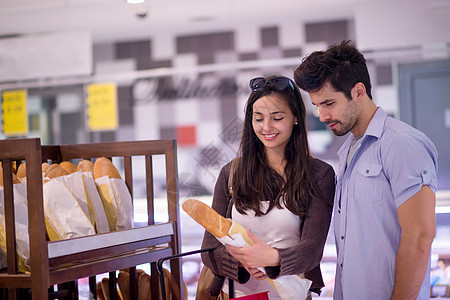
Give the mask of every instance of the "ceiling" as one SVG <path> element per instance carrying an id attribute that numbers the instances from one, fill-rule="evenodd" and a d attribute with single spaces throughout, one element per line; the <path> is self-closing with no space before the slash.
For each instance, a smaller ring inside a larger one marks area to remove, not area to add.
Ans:
<path id="1" fill-rule="evenodd" d="M 0 0 L 0 37 L 10 37 L 29 34 L 77 30 L 87 30 L 91 32 L 94 43 L 131 40 L 147 37 L 163 32 L 172 33 L 190 33 L 231 29 L 238 24 L 243 27 L 247 24 L 277 24 L 289 20 L 312 22 L 316 21 L 344 19 L 352 19 L 354 14 L 354 7 L 364 2 L 376 2 L 380 0 L 281 0 L 230 0 L 226 1 L 210 0 L 149 0 L 144 4 L 128 4 L 123 0 Z"/>

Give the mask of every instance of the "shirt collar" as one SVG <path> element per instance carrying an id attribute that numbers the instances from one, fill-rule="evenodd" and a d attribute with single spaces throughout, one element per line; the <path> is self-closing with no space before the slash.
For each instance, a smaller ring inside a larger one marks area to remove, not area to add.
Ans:
<path id="1" fill-rule="evenodd" d="M 380 138 L 383 130 L 385 121 L 387 117 L 387 113 L 380 107 L 378 107 L 369 124 L 365 132 L 361 141 L 365 140 L 366 135 L 367 136 L 373 136 L 378 139 L 379 138 Z M 338 156 L 340 157 L 343 153 L 347 153 L 348 152 L 344 149 L 347 149 L 355 138 L 353 134 L 351 132 L 348 137 L 344 143 L 343 144 L 338 152 Z"/>
<path id="2" fill-rule="evenodd" d="M 380 107 L 378 107 L 367 128 L 364 134 L 364 137 L 368 135 L 373 136 L 377 138 L 380 138 L 383 131 L 384 126 L 386 118 L 387 118 L 387 113 Z"/>

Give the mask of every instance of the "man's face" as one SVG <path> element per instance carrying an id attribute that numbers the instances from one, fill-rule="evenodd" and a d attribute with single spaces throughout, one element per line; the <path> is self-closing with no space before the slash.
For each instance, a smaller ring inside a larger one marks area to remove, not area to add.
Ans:
<path id="1" fill-rule="evenodd" d="M 358 105 L 354 99 L 348 100 L 342 92 L 338 92 L 333 89 L 329 83 L 326 83 L 322 89 L 316 92 L 310 92 L 309 94 L 313 105 L 318 107 L 320 121 L 326 123 L 336 136 L 341 136 L 346 134 L 354 128 L 358 120 L 359 112 Z"/>

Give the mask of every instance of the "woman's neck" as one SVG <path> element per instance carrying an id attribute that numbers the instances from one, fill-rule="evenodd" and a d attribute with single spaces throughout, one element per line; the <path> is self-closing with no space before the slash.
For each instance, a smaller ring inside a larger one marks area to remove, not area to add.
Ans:
<path id="1" fill-rule="evenodd" d="M 266 149 L 266 154 L 269 165 L 275 170 L 283 177 L 285 177 L 285 171 L 284 173 L 286 162 L 284 152 L 282 153 L 276 152 L 269 149 Z"/>

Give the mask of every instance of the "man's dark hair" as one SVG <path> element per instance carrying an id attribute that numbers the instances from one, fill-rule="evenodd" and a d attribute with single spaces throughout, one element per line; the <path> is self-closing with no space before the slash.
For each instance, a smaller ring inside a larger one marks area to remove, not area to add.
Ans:
<path id="1" fill-rule="evenodd" d="M 329 83 L 335 91 L 342 92 L 349 99 L 351 99 L 351 90 L 356 83 L 360 82 L 364 84 L 369 98 L 372 99 L 370 78 L 364 56 L 354 45 L 351 41 L 346 40 L 337 45 L 331 45 L 324 51 L 316 51 L 304 58 L 302 62 L 294 71 L 294 79 L 297 85 L 302 89 L 308 92 L 316 92 L 323 88 L 326 83 Z"/>

